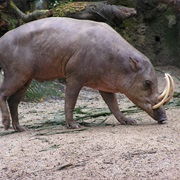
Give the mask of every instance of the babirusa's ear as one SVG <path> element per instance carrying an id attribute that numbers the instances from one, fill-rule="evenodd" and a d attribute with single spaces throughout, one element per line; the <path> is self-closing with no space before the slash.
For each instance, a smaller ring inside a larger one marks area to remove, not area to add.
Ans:
<path id="1" fill-rule="evenodd" d="M 131 57 L 129 57 L 129 61 L 131 69 L 135 72 L 140 71 L 138 70 L 142 70 L 141 69 L 139 62 Z"/>

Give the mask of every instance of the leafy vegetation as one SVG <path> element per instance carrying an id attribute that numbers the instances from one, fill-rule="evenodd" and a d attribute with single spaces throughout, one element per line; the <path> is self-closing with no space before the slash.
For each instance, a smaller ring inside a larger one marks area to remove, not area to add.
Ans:
<path id="1" fill-rule="evenodd" d="M 25 94 L 24 100 L 27 101 L 43 101 L 44 99 L 53 98 L 57 99 L 63 97 L 64 97 L 64 92 L 62 90 L 62 86 L 58 81 L 48 82 L 39 83 L 35 81 L 33 81 Z"/>

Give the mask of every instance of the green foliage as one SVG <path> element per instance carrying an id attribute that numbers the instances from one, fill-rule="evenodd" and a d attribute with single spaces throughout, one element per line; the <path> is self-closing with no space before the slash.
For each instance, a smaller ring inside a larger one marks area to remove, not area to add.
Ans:
<path id="1" fill-rule="evenodd" d="M 66 0 L 62 1 L 58 0 L 53 1 L 50 5 L 49 8 L 53 8 L 59 6 L 60 4 L 69 3 L 70 1 L 70 3 L 74 1 L 72 0 Z"/>
<path id="2" fill-rule="evenodd" d="M 45 99 L 52 98 L 59 98 L 65 95 L 64 94 L 60 89 L 60 86 L 62 86 L 58 81 L 48 82 L 39 83 L 35 81 L 33 81 L 25 94 L 24 100 L 27 101 L 41 101 Z"/>
<path id="3" fill-rule="evenodd" d="M 59 0 L 56 0 L 50 4 L 50 8 L 52 8 L 57 6 L 61 3 L 60 2 Z"/>
<path id="4" fill-rule="evenodd" d="M 53 16 L 58 17 L 68 16 L 67 15 L 67 14 L 71 14 L 81 11 L 86 7 L 88 3 L 86 2 L 81 2 L 65 1 L 67 2 L 63 2 L 61 3 L 53 9 Z"/>
<path id="5" fill-rule="evenodd" d="M 2 25 L 0 28 L 0 37 L 6 32 L 9 30 L 11 30 L 15 28 L 17 26 L 18 22 L 18 21 L 15 17 L 15 16 L 8 14 L 2 11 L 2 13 L 0 10 L 0 24 L 4 22 L 5 22 L 5 26 L 3 27 Z"/>
<path id="6" fill-rule="evenodd" d="M 180 92 L 174 92 L 174 96 L 173 94 L 174 99 L 172 103 L 173 103 L 174 106 L 176 106 L 180 107 Z"/>
<path id="7" fill-rule="evenodd" d="M 116 5 L 117 4 L 123 6 L 130 7 L 134 7 L 135 5 L 135 1 L 133 0 L 120 0 L 122 1 L 117 1 Z"/>

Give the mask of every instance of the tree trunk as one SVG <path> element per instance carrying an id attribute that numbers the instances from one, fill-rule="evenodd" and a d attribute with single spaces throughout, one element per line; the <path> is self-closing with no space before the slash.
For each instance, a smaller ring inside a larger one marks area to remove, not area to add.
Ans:
<path id="1" fill-rule="evenodd" d="M 103 22 L 106 22 L 113 26 L 117 26 L 122 23 L 122 21 L 126 19 L 136 15 L 137 13 L 135 9 L 122 6 L 111 5 L 110 3 L 102 1 L 103 2 L 76 2 L 64 4 L 61 6 L 60 4 L 55 10 L 55 16 L 63 16 L 75 18 L 80 19 L 86 19 Z M 68 10 L 70 9 L 71 11 Z M 61 12 L 63 11 L 64 13 Z M 64 12 L 63 10 L 64 8 Z M 66 10 L 67 8 L 67 12 Z"/>
<path id="2" fill-rule="evenodd" d="M 26 14 L 21 11 L 13 2 L 14 1 L 10 0 L 9 3 L 10 8 L 13 9 L 19 18 L 23 20 L 22 21 L 26 23 L 37 19 L 45 17 L 52 16 L 52 14 L 53 14 L 51 10 L 41 10 L 33 11 L 32 13 Z"/>

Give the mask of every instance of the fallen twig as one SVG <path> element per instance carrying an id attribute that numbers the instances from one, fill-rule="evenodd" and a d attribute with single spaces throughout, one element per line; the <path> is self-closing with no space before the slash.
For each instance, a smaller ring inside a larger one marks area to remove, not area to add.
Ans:
<path id="1" fill-rule="evenodd" d="M 154 154 L 158 152 L 154 150 L 149 150 L 151 151 L 142 151 L 131 153 L 130 152 L 130 156 L 142 155 L 147 154 Z"/>
<path id="2" fill-rule="evenodd" d="M 0 132 L 0 136 L 3 136 L 13 134 L 17 132 L 13 130 L 11 131 L 6 131 Z"/>
<path id="3" fill-rule="evenodd" d="M 73 164 L 71 163 L 67 163 L 69 164 L 65 164 L 63 165 L 58 167 L 56 170 L 62 170 L 68 167 L 73 166 Z"/>
<path id="4" fill-rule="evenodd" d="M 58 134 L 70 133 L 82 131 L 89 129 L 87 128 L 81 128 L 77 129 L 67 129 L 62 131 L 58 131 L 54 132 L 54 131 L 49 132 L 51 131 L 47 132 L 44 132 L 36 133 L 35 136 L 51 135 Z"/>

